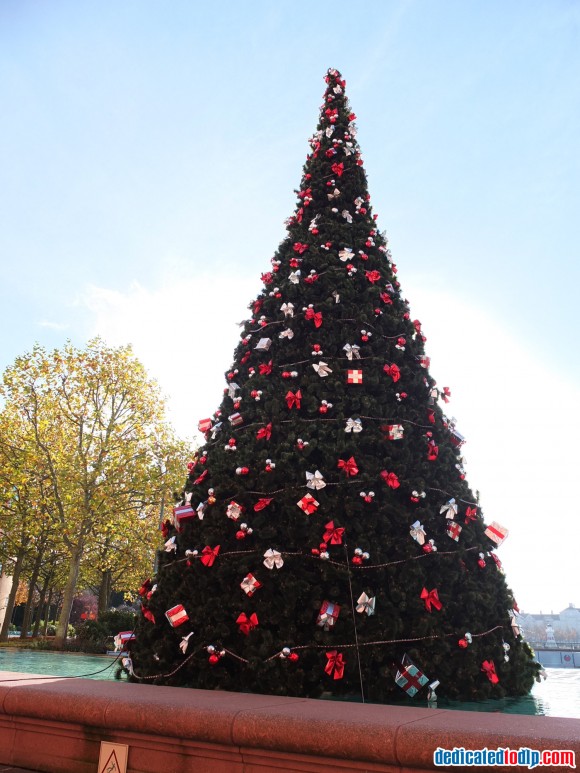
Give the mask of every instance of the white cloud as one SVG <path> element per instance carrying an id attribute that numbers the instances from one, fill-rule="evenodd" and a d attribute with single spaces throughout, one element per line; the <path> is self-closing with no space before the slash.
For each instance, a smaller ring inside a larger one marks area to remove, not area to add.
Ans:
<path id="1" fill-rule="evenodd" d="M 38 323 L 40 327 L 61 331 L 67 329 L 68 325 L 64 323 L 53 322 L 53 321 L 42 320 Z"/>
<path id="2" fill-rule="evenodd" d="M 506 330 L 488 309 L 479 308 L 471 301 L 461 301 L 449 293 L 414 286 L 412 313 L 421 319 L 428 340 L 426 346 L 431 358 L 431 372 L 441 385 L 451 387 L 453 397 L 446 409 L 447 415 L 457 417 L 459 430 L 466 438 L 467 477 L 473 489 L 479 489 L 486 522 L 496 520 L 510 529 L 510 535 L 498 552 L 520 606 L 530 611 L 559 611 L 570 602 L 578 603 L 578 577 L 576 548 L 570 537 L 570 524 L 576 520 L 578 509 L 575 487 L 578 477 L 577 440 L 580 435 L 580 416 L 576 408 L 580 401 L 580 389 L 537 358 L 514 332 Z"/>
<path id="3" fill-rule="evenodd" d="M 235 281 L 218 278 L 209 274 L 200 274 L 193 279 L 169 278 L 160 288 L 151 289 L 134 282 L 126 292 L 94 286 L 89 287 L 81 301 L 94 315 L 92 334 L 101 336 L 112 345 L 131 344 L 136 355 L 159 383 L 168 400 L 168 416 L 182 437 L 191 438 L 197 431 L 198 420 L 212 414 L 219 404 L 225 383 L 224 373 L 231 362 L 234 349 L 240 337 L 237 323 L 249 316 L 247 305 L 259 288 L 259 281 L 235 277 Z"/>

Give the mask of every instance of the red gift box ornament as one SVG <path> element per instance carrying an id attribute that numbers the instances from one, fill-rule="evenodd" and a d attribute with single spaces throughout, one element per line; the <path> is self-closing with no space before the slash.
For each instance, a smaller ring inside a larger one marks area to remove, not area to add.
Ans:
<path id="1" fill-rule="evenodd" d="M 250 631 L 257 627 L 259 622 L 256 613 L 252 613 L 249 617 L 244 613 L 241 613 L 238 617 L 236 621 L 239 627 L 239 632 L 247 636 L 249 635 Z"/>
<path id="2" fill-rule="evenodd" d="M 312 495 L 308 493 L 296 503 L 305 513 L 309 515 L 315 512 L 319 505 L 319 503 Z"/>
<path id="3" fill-rule="evenodd" d="M 495 671 L 495 665 L 493 661 L 483 661 L 481 671 L 485 673 L 487 677 L 492 684 L 496 684 L 499 683 L 499 678 Z"/>
<path id="4" fill-rule="evenodd" d="M 240 586 L 249 597 L 253 596 L 256 590 L 262 587 L 262 583 L 261 583 L 255 578 L 253 574 L 249 573 L 241 582 Z"/>
<path id="5" fill-rule="evenodd" d="M 325 543 L 329 543 L 333 545 L 342 545 L 342 537 L 345 531 L 344 527 L 335 527 L 334 522 L 330 520 L 325 526 L 325 531 L 323 535 L 323 539 Z"/>
<path id="6" fill-rule="evenodd" d="M 203 433 L 210 431 L 213 425 L 213 422 L 211 418 L 207 418 L 199 421 L 198 424 L 198 430 Z"/>
<path id="7" fill-rule="evenodd" d="M 337 464 L 338 468 L 343 470 L 347 478 L 348 477 L 352 477 L 357 475 L 359 471 L 354 457 L 350 457 L 348 460 L 344 460 L 340 459 Z"/>
<path id="8" fill-rule="evenodd" d="M 243 418 L 240 413 L 236 412 L 228 416 L 228 420 L 232 426 L 238 426 L 242 424 L 243 424 Z"/>
<path id="9" fill-rule="evenodd" d="M 429 591 L 424 587 L 422 590 L 420 597 L 424 601 L 426 610 L 431 613 L 433 607 L 438 611 L 442 609 L 442 604 L 438 597 L 438 593 L 437 589 L 433 589 Z"/>
<path id="10" fill-rule="evenodd" d="M 201 557 L 201 561 L 206 567 L 212 567 L 219 553 L 220 545 L 217 545 L 214 549 L 209 546 L 205 546 L 202 552 Z"/>
<path id="11" fill-rule="evenodd" d="M 326 600 L 322 603 L 317 619 L 316 624 L 321 627 L 326 631 L 330 630 L 335 624 L 340 612 L 340 606 L 333 602 Z"/>
<path id="12" fill-rule="evenodd" d="M 358 385 L 363 383 L 363 371 L 359 369 L 348 369 L 347 372 L 347 384 L 354 384 Z"/>
<path id="13" fill-rule="evenodd" d="M 325 674 L 332 675 L 335 680 L 343 678 L 345 663 L 342 653 L 338 653 L 337 651 L 326 651 L 327 662 L 325 669 Z"/>
<path id="14" fill-rule="evenodd" d="M 447 535 L 458 543 L 460 534 L 462 530 L 462 526 L 453 520 L 452 522 L 448 523 L 446 531 Z"/>
<path id="15" fill-rule="evenodd" d="M 190 505 L 186 503 L 186 505 L 174 507 L 173 512 L 174 524 L 178 531 L 179 531 L 183 522 L 191 519 L 196 517 L 196 513 Z"/>
<path id="16" fill-rule="evenodd" d="M 505 540 L 509 534 L 509 530 L 499 524 L 500 523 L 494 521 L 485 529 L 485 533 L 487 537 L 493 541 L 499 547 Z"/>
<path id="17" fill-rule="evenodd" d="M 165 612 L 166 617 L 172 627 L 177 627 L 181 625 L 186 622 L 189 618 L 182 604 L 178 604 Z"/>

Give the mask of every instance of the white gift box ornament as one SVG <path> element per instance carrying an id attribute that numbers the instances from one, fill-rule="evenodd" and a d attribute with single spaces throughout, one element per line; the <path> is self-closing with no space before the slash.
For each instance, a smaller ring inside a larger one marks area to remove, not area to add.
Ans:
<path id="1" fill-rule="evenodd" d="M 232 500 L 227 507 L 226 513 L 227 517 L 235 521 L 237 521 L 241 516 L 243 511 L 243 507 L 236 502 L 237 501 Z"/>
<path id="2" fill-rule="evenodd" d="M 255 350 L 260 351 L 268 351 L 270 348 L 272 342 L 270 338 L 261 338 L 255 347 Z"/>
<path id="3" fill-rule="evenodd" d="M 485 534 L 490 539 L 498 546 L 502 544 L 509 534 L 509 530 L 502 526 L 497 522 L 493 521 L 485 530 Z"/>
<path id="4" fill-rule="evenodd" d="M 403 425 L 399 424 L 392 425 L 387 425 L 387 435 L 390 440 L 398 440 L 403 439 L 404 433 L 404 429 Z"/>
<path id="5" fill-rule="evenodd" d="M 250 573 L 243 579 L 240 585 L 246 594 L 250 597 L 254 594 L 256 590 L 262 587 L 262 583 L 261 583 Z"/>
<path id="6" fill-rule="evenodd" d="M 459 537 L 462 530 L 462 526 L 457 522 L 453 521 L 448 524 L 446 531 L 449 537 L 455 541 L 459 541 Z"/>

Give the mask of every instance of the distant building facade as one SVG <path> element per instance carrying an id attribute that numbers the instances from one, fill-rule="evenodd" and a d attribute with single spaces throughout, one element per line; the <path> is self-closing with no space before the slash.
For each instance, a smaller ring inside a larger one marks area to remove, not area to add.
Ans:
<path id="1" fill-rule="evenodd" d="M 580 609 L 570 602 L 568 607 L 556 615 L 552 611 L 548 614 L 542 612 L 536 613 L 528 613 L 522 612 L 518 617 L 518 622 L 526 640 L 533 643 L 542 644 L 548 648 L 563 647 L 574 644 L 580 644 Z"/>

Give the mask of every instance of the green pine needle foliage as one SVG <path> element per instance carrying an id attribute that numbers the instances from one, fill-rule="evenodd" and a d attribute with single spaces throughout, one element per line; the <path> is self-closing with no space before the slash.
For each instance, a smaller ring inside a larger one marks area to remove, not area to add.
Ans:
<path id="1" fill-rule="evenodd" d="M 250 303 L 251 317 L 244 324 L 226 380 L 230 386 L 212 420 L 213 427 L 184 487 L 195 516 L 181 522 L 179 531 L 167 523 L 165 539 L 175 538 L 176 550 L 160 550 L 156 576 L 142 588 L 145 615 L 139 621 L 132 649 L 135 678 L 158 684 L 310 697 L 329 694 L 381 702 L 403 700 L 408 696 L 394 680 L 406 655 L 432 681 L 439 680 L 439 696 L 469 700 L 528 694 L 539 668 L 528 645 L 511 628 L 514 598 L 493 555 L 495 544 L 485 534 L 486 523 L 463 473 L 459 437 L 440 407 L 442 395 L 429 373 L 421 327 L 404 299 L 385 236 L 376 229 L 354 122 L 340 73 L 329 69 L 320 119 L 304 168 L 294 215 L 287 222 L 287 235 L 276 251 L 259 297 Z M 437 549 L 428 553 L 409 533 L 417 520 Z M 320 625 L 320 609 L 326 601 L 341 608 L 332 626 Z M 173 628 L 164 613 L 180 603 L 190 619 Z M 422 589 L 437 590 L 442 609 L 426 610 Z M 375 600 L 375 615 L 355 611 L 362 593 Z M 326 485 L 317 491 L 306 487 L 306 473 L 320 472 Z M 270 549 L 280 552 L 283 566 L 268 569 L 263 556 Z M 296 504 L 309 492 L 319 504 L 309 515 Z M 247 596 L 240 584 L 251 573 L 261 585 Z M 458 511 L 451 520 L 440 509 L 454 498 Z M 481 666 L 492 660 L 499 682 L 493 683 Z M 226 514 L 232 501 L 244 508 L 237 521 Z M 463 526 L 457 542 L 446 533 L 450 522 Z M 362 370 L 362 384 L 348 383 L 348 370 Z M 344 663 L 342 674 L 329 666 L 333 651 Z M 390 440 L 388 427 L 400 424 L 403 438 Z M 359 472 L 348 476 L 342 466 L 352 458 Z M 348 359 L 346 345 L 358 346 L 360 359 Z M 331 523 L 345 532 L 327 543 Z M 236 622 L 241 614 L 251 621 L 245 633 Z M 313 366 L 325 362 L 331 372 L 322 377 Z M 206 552 L 219 546 L 219 553 L 210 567 Z M 287 396 L 301 390 L 300 408 Z M 263 337 L 270 340 L 266 351 L 256 347 Z M 236 425 L 228 419 L 238 412 L 243 421 Z M 282 304 L 293 304 L 293 315 L 283 312 Z M 272 499 L 261 510 L 254 507 L 262 499 Z M 469 631 L 472 644 L 458 645 Z M 466 518 L 467 507 L 476 509 L 475 518 Z M 192 631 L 184 653 L 179 644 Z"/>

